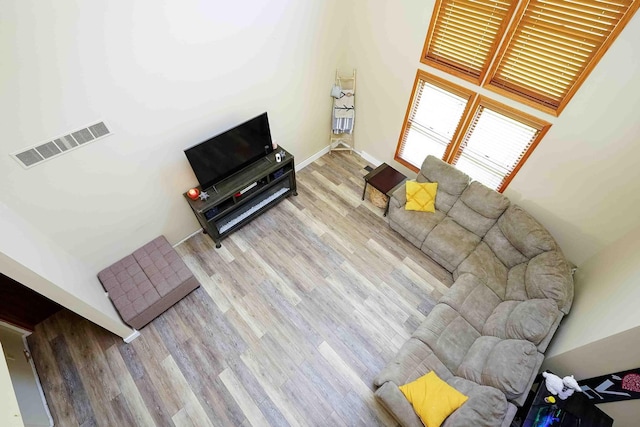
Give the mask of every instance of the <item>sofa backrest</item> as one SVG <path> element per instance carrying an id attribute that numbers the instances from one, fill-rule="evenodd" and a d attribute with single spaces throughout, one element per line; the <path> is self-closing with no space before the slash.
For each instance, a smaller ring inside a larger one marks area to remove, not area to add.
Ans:
<path id="1" fill-rule="evenodd" d="M 496 222 L 509 206 L 510 202 L 508 198 L 476 181 L 473 181 L 463 192 L 449 211 L 447 215 L 457 223 L 478 236 L 482 238 Z"/>
<path id="2" fill-rule="evenodd" d="M 444 237 L 436 238 L 437 231 L 452 220 L 461 227 L 473 234 L 480 244 L 475 249 L 488 248 L 496 260 L 493 264 L 508 271 L 508 280 L 489 283 L 489 287 L 504 301 L 525 301 L 531 299 L 551 299 L 564 314 L 568 313 L 573 299 L 573 282 L 570 265 L 561 252 L 555 240 L 543 226 L 521 207 L 510 203 L 508 198 L 476 181 L 471 182 L 469 176 L 435 156 L 426 156 L 417 178 L 417 182 L 437 182 L 436 208 L 448 217 L 427 236 L 422 249 L 452 272 L 467 258 L 473 258 L 474 249 L 470 248 L 457 263 L 446 264 L 451 258 L 442 247 L 448 248 L 456 243 L 447 244 Z M 493 270 L 486 266 L 488 256 L 478 256 L 478 261 L 484 269 Z M 470 272 L 478 274 L 477 268 L 471 268 Z M 440 261 L 441 252 L 445 253 Z"/>
<path id="3" fill-rule="evenodd" d="M 496 224 L 489 230 L 483 239 L 504 265 L 510 268 L 527 261 L 543 252 L 558 250 L 558 246 L 550 233 L 529 214 L 518 205 L 511 205 L 498 220 Z"/>
<path id="4" fill-rule="evenodd" d="M 452 207 L 469 184 L 471 180 L 468 175 L 449 164 L 436 157 L 428 155 L 422 165 L 419 173 L 416 179 L 417 182 L 438 182 L 438 187 L 436 195 L 435 208 L 446 214 Z"/>
<path id="5" fill-rule="evenodd" d="M 571 266 L 564 256 L 560 251 L 549 251 L 540 254 L 531 259 L 527 264 L 524 279 L 525 290 L 529 299 L 542 299 L 547 298 L 555 301 L 558 307 L 563 313 L 568 314 L 572 304 L 574 295 L 574 287 L 573 278 L 571 272 Z M 507 295 L 510 295 L 510 287 L 508 282 Z"/>

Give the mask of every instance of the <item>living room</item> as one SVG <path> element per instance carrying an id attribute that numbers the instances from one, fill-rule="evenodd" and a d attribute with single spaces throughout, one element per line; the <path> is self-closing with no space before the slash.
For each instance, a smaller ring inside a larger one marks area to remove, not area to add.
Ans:
<path id="1" fill-rule="evenodd" d="M 349 1 L 278 2 L 216 5 L 170 1 L 158 6 L 150 2 L 85 4 L 78 2 L 3 2 L 0 41 L 6 59 L 2 82 L 3 145 L 5 153 L 0 162 L 5 185 L 0 196 L 3 237 L 0 253 L 1 270 L 125 339 L 133 333 L 112 310 L 95 276 L 98 271 L 161 233 L 174 245 L 200 228 L 181 195 L 196 183 L 182 150 L 266 110 L 277 142 L 296 156 L 298 166 L 309 164 L 327 150 L 331 101 L 328 93 L 336 70 L 358 69 L 356 148 L 364 157 L 402 167 L 392 160 L 417 68 L 442 76 L 446 75 L 418 62 L 434 2 Z M 576 265 L 576 301 L 547 354 L 547 366 L 583 379 L 635 367 L 640 318 L 634 308 L 640 226 L 636 212 L 640 202 L 634 196 L 640 172 L 636 166 L 640 83 L 639 18 L 631 20 L 559 117 L 541 116 L 553 126 L 504 193 L 514 202 L 524 207 L 552 232 L 568 259 Z M 105 121 L 113 135 L 30 169 L 23 169 L 8 154 L 98 121 Z M 618 422 L 638 411 L 637 402 L 612 403 L 609 412 Z M 500 101 L 540 117 L 536 110 L 493 94 Z"/>

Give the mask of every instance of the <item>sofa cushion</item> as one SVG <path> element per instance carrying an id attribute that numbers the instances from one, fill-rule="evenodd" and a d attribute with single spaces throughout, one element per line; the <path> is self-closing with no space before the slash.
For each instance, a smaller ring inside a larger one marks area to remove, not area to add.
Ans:
<path id="1" fill-rule="evenodd" d="M 468 400 L 445 420 L 442 427 L 503 427 L 509 424 L 515 413 L 515 407 L 507 402 L 503 393 L 495 388 L 478 384 L 460 377 L 451 376 L 447 381 L 447 383 L 467 396 Z M 376 398 L 394 417 L 404 427 L 425 427 L 414 411 L 411 405 L 400 391 L 396 384 L 390 381 L 385 383 L 375 391 Z"/>
<path id="2" fill-rule="evenodd" d="M 479 183 L 474 181 L 467 187 L 448 213 L 448 216 L 455 220 L 457 223 L 482 238 L 507 208 L 510 202 L 505 196 Z"/>
<path id="3" fill-rule="evenodd" d="M 390 227 L 394 230 L 398 232 L 417 247 L 421 247 L 426 237 L 436 225 L 445 218 L 445 214 L 437 210 L 432 213 L 426 212 L 406 211 L 403 204 L 400 208 L 393 203 L 390 205 L 388 215 Z"/>
<path id="4" fill-rule="evenodd" d="M 521 301 L 504 301 L 497 306 L 485 324 L 481 331 L 482 335 L 491 336 L 503 339 L 507 338 L 506 326 L 509 316 L 520 302 Z"/>
<path id="5" fill-rule="evenodd" d="M 414 410 L 412 406 L 394 382 L 389 381 L 382 384 L 375 392 L 375 397 L 403 427 L 424 427 L 424 425 Z"/>
<path id="6" fill-rule="evenodd" d="M 500 229 L 509 242 L 521 253 L 529 259 L 543 252 L 557 249 L 557 245 L 550 233 L 528 213 L 523 209 L 516 205 L 511 205 L 500 218 L 497 223 Z"/>
<path id="7" fill-rule="evenodd" d="M 509 206 L 510 202 L 508 198 L 502 194 L 476 181 L 474 181 L 467 187 L 460 197 L 463 202 L 473 210 L 486 218 L 497 219 L 502 215 Z"/>
<path id="8" fill-rule="evenodd" d="M 560 313 L 554 301 L 549 299 L 533 299 L 521 302 L 513 309 L 506 322 L 506 338 L 523 339 L 529 341 L 537 345 L 548 333 L 556 318 Z"/>
<path id="9" fill-rule="evenodd" d="M 450 218 L 446 217 L 428 234 L 421 249 L 449 271 L 453 272 L 458 266 L 477 246 L 480 242 L 481 238 L 458 224 Z"/>
<path id="10" fill-rule="evenodd" d="M 483 240 L 489 247 L 496 256 L 507 268 L 511 268 L 517 265 L 528 261 L 529 259 L 516 249 L 503 234 L 499 226 L 500 218 L 497 223 L 490 229 L 484 237 Z"/>
<path id="11" fill-rule="evenodd" d="M 514 406 L 508 404 L 503 393 L 495 388 L 481 385 L 458 376 L 454 376 L 447 380 L 447 383 L 468 397 L 468 400 L 457 410 L 448 417 L 443 425 L 445 427 L 461 426 L 488 427 L 496 427 L 505 425 L 503 422 L 509 411 Z"/>
<path id="12" fill-rule="evenodd" d="M 453 276 L 455 280 L 462 275 L 468 273 L 473 274 L 495 292 L 500 298 L 504 300 L 506 295 L 507 281 L 509 269 L 497 258 L 493 252 L 485 242 L 481 242 L 474 250 L 457 268 L 454 272 Z M 523 273 L 522 289 L 524 289 L 524 271 Z"/>
<path id="13" fill-rule="evenodd" d="M 471 274 L 464 274 L 458 278 L 445 295 L 438 302 L 446 304 L 453 308 L 473 326 L 478 332 L 482 331 L 484 325 L 487 320 L 492 314 L 495 308 L 502 302 L 501 298 L 497 295 L 483 282 L 477 277 Z"/>
<path id="14" fill-rule="evenodd" d="M 435 207 L 442 212 L 447 213 L 458 199 L 470 182 L 470 177 L 453 166 L 433 156 L 429 155 L 425 159 L 416 180 L 418 182 L 437 182 L 438 186 Z"/>
<path id="15" fill-rule="evenodd" d="M 540 254 L 534 258 L 528 263 L 525 274 L 525 287 L 529 298 L 550 298 L 556 301 L 557 305 L 565 314 L 569 312 L 573 297 L 573 282 L 569 264 L 561 253 L 556 251 L 551 251 Z"/>
<path id="16" fill-rule="evenodd" d="M 504 339 L 521 339 L 529 341 L 537 345 L 545 338 L 550 331 L 557 317 L 560 313 L 555 302 L 550 299 L 533 299 L 525 301 L 505 301 L 498 305 L 485 324 L 482 330 L 482 335 L 489 335 Z"/>
<path id="17" fill-rule="evenodd" d="M 455 372 L 469 350 L 480 334 L 474 327 L 455 310 L 446 304 L 438 303 L 432 310 L 428 316 L 416 330 L 412 336 L 427 344 L 444 365 L 448 368 L 450 372 Z"/>
<path id="18" fill-rule="evenodd" d="M 441 379 L 447 379 L 453 375 L 434 353 L 432 349 L 424 342 L 416 338 L 409 338 L 402 346 L 396 355 L 374 379 L 374 385 L 380 386 L 389 381 L 398 384 L 404 384 L 414 380 L 431 371 L 436 372 Z"/>
<path id="19" fill-rule="evenodd" d="M 435 200 L 438 183 L 420 183 L 413 181 L 407 181 L 405 186 L 406 188 L 406 197 L 407 201 L 405 205 L 406 210 L 425 212 L 435 212 Z"/>
<path id="20" fill-rule="evenodd" d="M 468 400 L 468 397 L 463 394 L 438 377 L 432 370 L 431 372 L 409 383 L 399 386 L 400 390 L 407 399 L 412 405 L 415 411 L 426 426 L 431 427 L 440 427 L 446 418 Z"/>
<path id="21" fill-rule="evenodd" d="M 538 364 L 538 353 L 535 345 L 527 341 L 510 339 L 504 340 L 497 337 L 483 336 L 475 341 L 457 370 L 457 375 L 477 383 L 494 387 L 502 391 L 508 399 L 516 398 L 524 394 Z"/>
<path id="22" fill-rule="evenodd" d="M 507 288 L 504 300 L 516 300 L 523 301 L 529 298 L 526 291 L 525 280 L 525 275 L 528 264 L 528 262 L 524 262 L 513 267 L 508 271 L 507 282 Z"/>
<path id="23" fill-rule="evenodd" d="M 545 353 L 554 335 L 558 328 L 560 323 L 564 316 L 563 312 L 559 311 L 557 316 L 550 328 L 548 334 L 538 343 L 537 347 L 540 354 Z"/>

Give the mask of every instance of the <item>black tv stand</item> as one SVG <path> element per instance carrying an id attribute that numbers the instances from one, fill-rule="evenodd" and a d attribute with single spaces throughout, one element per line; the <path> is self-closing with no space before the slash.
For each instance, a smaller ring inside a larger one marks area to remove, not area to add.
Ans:
<path id="1" fill-rule="evenodd" d="M 290 195 L 297 195 L 294 160 L 294 156 L 284 150 L 285 155 L 281 162 L 276 162 L 274 152 L 267 155 L 263 158 L 213 186 L 205 190 L 210 197 L 205 200 L 191 200 L 184 192 L 184 196 L 203 229 L 204 233 L 209 235 L 216 244 L 216 248 L 221 248 L 221 240 Z M 276 150 L 280 153 L 280 147 Z"/>

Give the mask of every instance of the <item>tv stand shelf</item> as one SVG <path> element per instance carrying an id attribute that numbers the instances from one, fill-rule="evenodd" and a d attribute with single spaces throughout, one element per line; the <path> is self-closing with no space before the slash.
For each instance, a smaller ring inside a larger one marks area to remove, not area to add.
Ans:
<path id="1" fill-rule="evenodd" d="M 221 240 L 290 195 L 297 195 L 295 173 L 294 156 L 279 147 L 274 152 L 269 154 L 233 175 L 210 188 L 204 190 L 210 197 L 205 200 L 192 200 L 184 192 L 184 196 L 203 229 L 216 242 L 216 248 L 221 248 Z M 282 150 L 286 154 L 280 163 L 276 161 L 275 154 Z"/>

